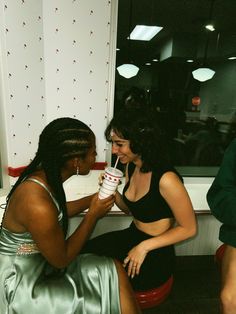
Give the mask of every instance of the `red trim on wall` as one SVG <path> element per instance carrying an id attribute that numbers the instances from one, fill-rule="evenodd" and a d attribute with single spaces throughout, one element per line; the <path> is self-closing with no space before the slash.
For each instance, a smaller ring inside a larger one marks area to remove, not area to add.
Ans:
<path id="1" fill-rule="evenodd" d="M 19 177 L 20 175 L 26 167 L 27 166 L 23 166 L 15 168 L 11 167 L 8 167 L 8 175 L 12 177 Z M 92 169 L 93 170 L 104 170 L 107 164 L 106 162 L 98 162 L 96 163 L 95 163 Z"/>
<path id="2" fill-rule="evenodd" d="M 96 162 L 93 167 L 92 170 L 104 170 L 107 165 L 107 162 Z"/>
<path id="3" fill-rule="evenodd" d="M 14 168 L 12 167 L 8 167 L 8 175 L 12 177 L 19 177 L 19 176 L 23 171 L 26 167 L 27 166 L 23 166 L 21 167 Z"/>

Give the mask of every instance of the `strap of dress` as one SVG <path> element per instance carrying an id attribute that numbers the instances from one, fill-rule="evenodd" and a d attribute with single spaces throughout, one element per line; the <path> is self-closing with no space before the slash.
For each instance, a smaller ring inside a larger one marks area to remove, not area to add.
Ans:
<path id="1" fill-rule="evenodd" d="M 58 203 L 50 191 L 45 184 L 38 180 L 34 178 L 27 178 L 26 181 L 32 181 L 40 185 L 41 186 L 48 192 L 52 199 L 59 211 L 59 207 Z"/>

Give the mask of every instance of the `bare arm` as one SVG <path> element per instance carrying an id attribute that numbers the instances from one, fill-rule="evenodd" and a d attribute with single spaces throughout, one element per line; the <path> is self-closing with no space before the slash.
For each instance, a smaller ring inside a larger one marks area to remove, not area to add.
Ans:
<path id="1" fill-rule="evenodd" d="M 161 194 L 166 201 L 170 207 L 174 215 L 176 221 L 176 225 L 159 236 L 153 238 L 149 240 L 145 244 L 147 250 L 149 251 L 158 248 L 177 243 L 187 239 L 195 235 L 197 229 L 196 224 L 196 220 L 194 212 L 191 201 L 187 192 L 184 186 L 176 174 L 172 172 L 167 172 L 169 173 L 164 174 L 160 181 L 160 190 Z"/>
<path id="2" fill-rule="evenodd" d="M 103 200 L 99 200 L 97 194 L 92 199 L 89 210 L 85 215 L 81 223 L 70 237 L 65 240 L 62 229 L 58 222 L 58 211 L 54 204 L 48 195 L 47 196 L 44 191 L 33 196 L 30 196 L 25 204 L 29 204 L 22 214 L 20 216 L 21 223 L 25 228 L 26 230 L 30 232 L 39 250 L 48 261 L 52 265 L 58 268 L 64 268 L 78 255 L 85 242 L 89 237 L 95 226 L 98 219 L 102 217 L 110 210 L 114 203 L 114 195 Z"/>
<path id="3" fill-rule="evenodd" d="M 93 194 L 88 196 L 78 199 L 79 200 L 69 201 L 66 203 L 67 209 L 68 217 L 72 217 L 77 215 L 89 208 L 91 201 L 95 194 Z"/>
<path id="4" fill-rule="evenodd" d="M 153 237 L 140 243 L 132 249 L 129 252 L 127 257 L 124 261 L 124 267 L 129 263 L 128 271 L 128 275 L 134 276 L 134 275 L 139 273 L 142 264 L 148 252 L 152 250 L 174 244 L 182 241 L 191 237 L 195 235 L 197 229 L 195 216 L 191 201 L 187 192 L 184 186 L 176 174 L 172 172 L 168 172 L 164 174 L 160 181 L 160 190 L 161 194 L 166 201 L 170 207 L 172 211 L 176 221 L 176 225 L 166 231 L 155 237 Z M 132 266 L 134 262 L 137 266 L 135 270 L 133 270 Z"/>
<path id="5" fill-rule="evenodd" d="M 129 215 L 130 213 L 129 209 L 124 202 L 122 196 L 119 191 L 116 191 L 115 196 L 115 203 L 121 211 L 122 211 L 126 214 Z"/>

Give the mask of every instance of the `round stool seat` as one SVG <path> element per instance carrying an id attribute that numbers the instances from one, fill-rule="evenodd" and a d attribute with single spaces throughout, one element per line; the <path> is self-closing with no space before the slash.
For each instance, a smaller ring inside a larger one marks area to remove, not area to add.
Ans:
<path id="1" fill-rule="evenodd" d="M 215 261 L 220 268 L 221 266 L 221 264 L 224 253 L 225 252 L 226 244 L 222 244 L 216 251 L 215 256 Z"/>
<path id="2" fill-rule="evenodd" d="M 167 298 L 171 291 L 173 283 L 173 276 L 171 276 L 165 283 L 160 286 L 159 287 L 144 291 L 137 291 L 135 292 L 136 298 L 138 302 L 141 309 L 144 309 L 154 307 L 162 303 Z"/>

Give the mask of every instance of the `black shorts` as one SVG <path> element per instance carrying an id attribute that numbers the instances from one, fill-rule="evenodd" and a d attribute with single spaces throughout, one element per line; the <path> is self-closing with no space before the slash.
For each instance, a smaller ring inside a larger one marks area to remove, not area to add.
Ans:
<path id="1" fill-rule="evenodd" d="M 153 237 L 136 228 L 135 224 L 132 222 L 128 228 L 121 230 L 109 232 L 96 237 L 88 241 L 81 252 L 81 254 L 86 253 L 93 253 L 99 255 L 103 255 L 115 258 L 122 263 L 131 249 L 139 243 Z M 135 277 L 130 281 L 135 291 L 140 291 L 159 287 L 161 285 L 173 274 L 175 265 L 175 255 L 174 246 L 170 245 L 165 247 L 153 250 L 148 253 L 141 267 L 139 275 L 133 276 Z"/>

